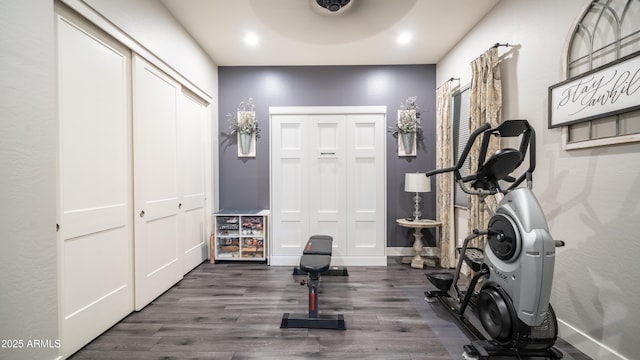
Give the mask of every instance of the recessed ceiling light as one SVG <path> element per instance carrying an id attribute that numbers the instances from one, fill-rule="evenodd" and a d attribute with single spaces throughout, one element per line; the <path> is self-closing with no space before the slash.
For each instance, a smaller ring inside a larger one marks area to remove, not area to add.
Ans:
<path id="1" fill-rule="evenodd" d="M 259 39 L 257 35 L 253 33 L 249 33 L 245 35 L 244 40 L 247 45 L 254 46 L 258 44 L 259 43 Z"/>
<path id="2" fill-rule="evenodd" d="M 399 44 L 404 45 L 410 43 L 412 39 L 412 37 L 411 33 L 407 32 L 403 32 L 405 33 L 402 33 L 398 36 L 397 41 Z"/>

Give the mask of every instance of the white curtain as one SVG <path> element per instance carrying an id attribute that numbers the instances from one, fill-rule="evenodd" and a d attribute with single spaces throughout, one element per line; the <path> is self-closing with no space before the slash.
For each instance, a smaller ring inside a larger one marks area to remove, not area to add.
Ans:
<path id="1" fill-rule="evenodd" d="M 454 227 L 453 188 L 453 174 L 450 173 L 436 175 L 437 197 L 437 218 L 442 224 L 440 232 L 440 266 L 444 268 L 451 268 L 456 266 L 456 245 Z M 451 128 L 452 124 L 451 113 L 451 100 L 452 94 L 451 85 L 451 81 L 448 81 L 437 89 L 436 118 L 436 168 L 443 168 L 452 166 L 452 149 Z"/>
<path id="2" fill-rule="evenodd" d="M 470 131 L 474 130 L 487 122 L 493 127 L 499 125 L 501 121 L 502 93 L 500 75 L 498 49 L 495 47 L 490 49 L 472 62 L 472 80 L 470 90 Z M 486 228 L 489 218 L 477 196 L 469 196 L 468 209 L 468 231 Z M 480 148 L 480 141 L 476 141 L 469 155 L 469 173 L 473 174 L 477 171 Z M 492 137 L 486 155 L 491 155 L 500 148 L 499 138 Z M 471 246 L 483 248 L 484 244 L 484 238 L 478 238 L 471 242 Z M 495 208 L 495 201 L 491 196 L 485 199 L 488 206 Z"/>

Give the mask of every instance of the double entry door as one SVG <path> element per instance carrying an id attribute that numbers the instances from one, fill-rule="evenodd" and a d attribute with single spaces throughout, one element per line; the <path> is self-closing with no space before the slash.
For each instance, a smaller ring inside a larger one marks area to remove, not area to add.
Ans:
<path id="1" fill-rule="evenodd" d="M 270 109 L 271 143 L 271 188 L 272 234 L 270 265 L 297 265 L 304 245 L 310 236 L 316 234 L 330 235 L 334 238 L 332 265 L 385 265 L 385 141 L 386 107 L 274 107 Z"/>

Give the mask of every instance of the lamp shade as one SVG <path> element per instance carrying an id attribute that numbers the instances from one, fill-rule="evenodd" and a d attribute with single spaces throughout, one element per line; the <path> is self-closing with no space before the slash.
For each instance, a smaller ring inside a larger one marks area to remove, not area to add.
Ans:
<path id="1" fill-rule="evenodd" d="M 407 192 L 430 192 L 431 185 L 430 180 L 424 173 L 405 173 L 405 186 L 404 190 Z"/>

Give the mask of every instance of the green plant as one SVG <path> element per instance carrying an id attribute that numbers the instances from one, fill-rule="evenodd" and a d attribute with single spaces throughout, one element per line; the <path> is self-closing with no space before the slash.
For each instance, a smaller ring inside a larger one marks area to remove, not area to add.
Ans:
<path id="1" fill-rule="evenodd" d="M 247 100 L 242 100 L 240 103 L 236 113 L 228 113 L 227 116 L 230 131 L 232 135 L 239 134 L 246 134 L 251 135 L 255 133 L 256 139 L 260 138 L 260 132 L 261 130 L 255 115 L 255 108 L 252 97 Z"/>

